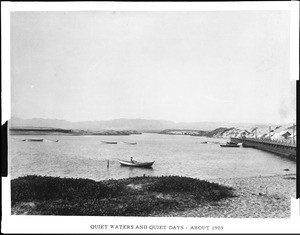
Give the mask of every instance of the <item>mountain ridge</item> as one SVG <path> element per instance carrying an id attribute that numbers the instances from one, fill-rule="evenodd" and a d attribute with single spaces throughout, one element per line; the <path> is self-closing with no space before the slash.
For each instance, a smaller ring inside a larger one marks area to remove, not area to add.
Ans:
<path id="1" fill-rule="evenodd" d="M 240 123 L 218 122 L 177 122 L 165 120 L 156 120 L 136 118 L 137 119 L 122 118 L 110 120 L 100 121 L 87 121 L 73 122 L 62 119 L 35 118 L 28 119 L 24 119 L 16 117 L 12 117 L 10 121 L 10 127 L 41 127 L 62 128 L 71 129 L 94 130 L 101 130 L 105 129 L 110 130 L 140 130 L 159 131 L 167 129 L 184 129 L 205 130 L 203 131 L 213 130 L 220 127 L 231 128 L 231 127 L 250 128 L 258 126 L 262 127 L 266 127 L 270 125 L 275 126 L 275 124 L 253 123 Z"/>

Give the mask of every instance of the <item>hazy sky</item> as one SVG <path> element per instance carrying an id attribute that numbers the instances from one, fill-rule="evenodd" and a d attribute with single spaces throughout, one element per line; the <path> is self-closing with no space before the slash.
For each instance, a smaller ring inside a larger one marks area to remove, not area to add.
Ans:
<path id="1" fill-rule="evenodd" d="M 95 12 L 15 12 L 11 14 L 11 104 L 12 116 L 27 118 L 35 117 L 65 119 L 70 121 L 101 120 L 124 118 L 166 119 L 181 122 L 210 121 L 245 122 L 275 122 L 279 123 L 292 122 L 295 118 L 295 82 L 290 82 L 289 56 L 290 44 L 290 15 L 288 11 L 246 11 L 224 12 Z"/>

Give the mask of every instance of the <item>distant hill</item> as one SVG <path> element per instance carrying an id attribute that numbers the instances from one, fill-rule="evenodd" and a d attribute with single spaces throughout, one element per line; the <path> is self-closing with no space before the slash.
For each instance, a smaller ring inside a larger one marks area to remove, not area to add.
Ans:
<path id="1" fill-rule="evenodd" d="M 126 118 L 103 121 L 94 121 L 74 122 L 70 122 L 65 120 L 57 119 L 45 119 L 41 118 L 23 119 L 15 117 L 12 117 L 10 123 L 10 127 L 38 127 L 57 128 L 70 129 L 93 130 L 127 130 L 150 131 L 161 131 L 167 129 L 176 129 L 201 130 L 205 131 L 214 130 L 220 127 L 229 128 L 233 127 L 244 128 L 251 128 L 256 126 L 267 127 L 271 124 L 261 124 L 259 125 L 251 123 L 237 123 L 215 122 L 204 122 L 182 123 L 177 123 L 172 121 L 160 120 L 133 119 L 124 119 Z"/>
<path id="2" fill-rule="evenodd" d="M 263 139 L 267 138 L 267 139 L 271 138 L 273 140 L 286 141 L 290 142 L 296 139 L 296 126 L 293 126 L 293 123 L 289 123 L 282 125 L 271 125 L 266 127 L 264 126 L 257 126 L 249 128 L 240 128 L 232 127 L 230 128 L 220 127 L 211 131 L 196 130 L 174 129 L 167 129 L 160 132 L 160 134 L 177 135 L 205 136 L 207 137 L 222 138 L 238 137 L 257 138 Z"/>
<path id="3" fill-rule="evenodd" d="M 143 133 L 133 130 L 90 130 L 70 129 L 52 128 L 42 127 L 11 127 L 10 130 L 10 135 L 71 135 L 75 136 L 90 135 L 126 135 L 137 134 L 141 134 Z"/>
<path id="4" fill-rule="evenodd" d="M 55 119 L 44 119 L 42 118 L 24 119 L 12 117 L 10 124 L 11 127 L 39 127 L 58 128 L 71 129 L 94 130 L 104 130 L 102 129 L 111 130 L 156 130 L 156 131 L 168 128 L 172 128 L 176 126 L 176 123 L 170 121 L 156 120 L 132 119 L 119 119 L 104 121 L 94 121 L 74 122 L 70 122 L 65 120 Z"/>

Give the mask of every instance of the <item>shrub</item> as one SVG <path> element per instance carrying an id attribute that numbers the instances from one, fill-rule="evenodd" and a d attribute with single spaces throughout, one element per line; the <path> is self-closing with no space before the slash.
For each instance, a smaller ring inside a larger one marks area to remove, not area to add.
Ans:
<path id="1" fill-rule="evenodd" d="M 101 198 L 110 197 L 118 193 L 118 187 L 111 188 L 106 186 L 102 183 L 87 179 L 78 179 L 53 177 L 31 176 L 26 176 L 15 179 L 11 181 L 11 199 L 13 203 L 17 201 L 47 200 L 61 199 L 66 200 L 73 200 L 77 198 L 83 198 L 87 199 L 92 198 Z"/>
<path id="2" fill-rule="evenodd" d="M 191 193 L 196 199 L 201 200 L 199 199 L 208 200 L 218 200 L 225 197 L 232 196 L 232 188 L 226 187 L 227 186 L 222 186 L 218 184 L 192 178 L 176 176 L 161 176 L 158 180 L 148 187 L 148 190 L 158 192 L 165 193 L 176 192 L 187 193 Z"/>
<path id="3" fill-rule="evenodd" d="M 166 211 L 172 209 L 182 209 L 196 205 L 201 201 L 205 201 L 218 200 L 222 198 L 232 196 L 231 188 L 201 180 L 185 177 L 174 176 L 162 177 L 138 177 L 119 180 L 111 180 L 102 182 L 98 182 L 87 179 L 79 179 L 52 177 L 43 177 L 34 175 L 17 178 L 11 181 L 11 187 L 12 207 L 17 203 L 28 202 L 34 202 L 36 206 L 33 211 L 28 213 L 50 215 L 82 215 L 115 216 L 146 216 L 154 212 Z M 139 184 L 143 185 L 139 191 L 127 186 L 130 184 Z M 156 193 L 168 193 L 168 197 L 160 197 Z"/>

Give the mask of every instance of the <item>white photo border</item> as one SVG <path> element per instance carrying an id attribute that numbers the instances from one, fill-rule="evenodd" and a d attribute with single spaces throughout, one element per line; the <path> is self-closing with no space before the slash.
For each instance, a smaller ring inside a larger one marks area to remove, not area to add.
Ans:
<path id="1" fill-rule="evenodd" d="M 300 220 L 299 209 L 299 199 L 292 198 L 291 203 L 291 219 L 228 219 L 206 218 L 184 218 L 174 217 L 170 218 L 150 217 L 107 217 L 85 216 L 35 216 L 11 215 L 10 188 L 10 176 L 2 178 L 2 229 L 3 233 L 293 233 L 300 232 L 298 224 Z M 266 11 L 291 11 L 291 21 L 290 80 L 298 80 L 299 76 L 299 2 L 293 1 L 290 2 L 191 2 L 187 3 L 179 2 L 140 2 L 136 3 L 132 2 L 21 2 L 2 2 L 1 13 L 2 49 L 2 125 L 5 121 L 10 119 L 10 13 L 14 11 L 129 11 L 245 11 Z M 128 229 L 118 230 L 110 229 L 109 225 L 133 225 L 134 227 L 138 225 L 146 225 L 145 229 Z M 203 230 L 194 231 L 175 229 L 177 225 L 186 227 L 195 226 L 203 226 Z M 223 226 L 223 230 L 205 230 L 205 226 Z M 95 229 L 94 225 L 108 225 L 104 230 L 105 226 L 99 229 Z M 154 229 L 160 226 L 165 226 L 165 229 Z"/>

